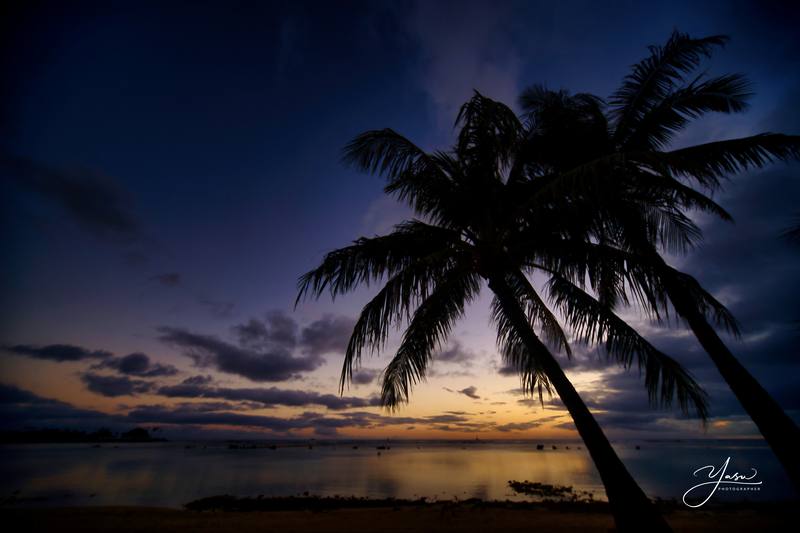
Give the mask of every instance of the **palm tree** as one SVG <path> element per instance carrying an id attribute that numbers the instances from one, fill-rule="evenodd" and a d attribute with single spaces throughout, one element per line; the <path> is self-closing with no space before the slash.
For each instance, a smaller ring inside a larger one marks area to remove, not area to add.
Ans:
<path id="1" fill-rule="evenodd" d="M 491 315 L 497 328 L 498 344 L 505 361 L 517 370 L 527 393 L 555 391 L 566 406 L 601 476 L 617 526 L 623 531 L 670 530 L 626 469 L 552 353 L 551 348 L 571 354 L 567 336 L 543 298 L 526 277 L 535 268 L 536 257 L 546 257 L 550 249 L 560 250 L 571 227 L 565 224 L 563 204 L 548 201 L 522 210 L 518 205 L 535 186 L 548 187 L 546 181 L 533 186 L 526 177 L 528 170 L 520 155 L 529 132 L 508 107 L 477 94 L 461 108 L 457 124 L 461 127 L 456 144 L 450 151 L 427 153 L 393 130 L 369 131 L 355 138 L 345 149 L 345 160 L 363 170 L 386 176 L 385 192 L 409 204 L 420 218 L 400 224 L 388 235 L 357 239 L 352 245 L 326 254 L 320 266 L 300 277 L 298 300 L 328 292 L 334 298 L 361 285 L 381 284 L 379 292 L 361 311 L 345 353 L 340 387 L 343 391 L 365 351 L 377 352 L 384 347 L 391 327 L 407 322 L 398 350 L 382 376 L 381 403 L 391 410 L 408 401 L 412 386 L 424 378 L 430 361 L 443 344 L 468 303 L 476 299 L 484 280 L 494 295 Z M 701 417 L 706 417 L 706 394 L 676 362 L 652 346 L 608 307 L 558 272 L 548 270 L 550 295 L 579 339 L 588 342 L 601 340 L 608 356 L 628 368 L 636 358 L 652 401 L 668 405 L 676 397 L 684 413 L 692 406 Z M 536 216 L 535 227 L 521 215 Z"/>
<path id="2" fill-rule="evenodd" d="M 557 271 L 568 270 L 573 278 L 582 279 L 587 270 L 607 272 L 593 278 L 593 288 L 608 299 L 600 298 L 611 307 L 628 286 L 656 320 L 668 319 L 671 307 L 688 325 L 793 480 L 800 488 L 800 430 L 770 395 L 732 354 L 711 324 L 715 323 L 738 336 L 737 324 L 732 315 L 691 276 L 670 266 L 660 253 L 685 253 L 699 242 L 702 233 L 686 212 L 696 208 L 726 220 L 732 220 L 728 213 L 692 185 L 713 193 L 730 173 L 762 167 L 774 161 L 800 158 L 800 136 L 768 133 L 669 150 L 670 140 L 693 120 L 709 112 L 736 113 L 746 110 L 750 84 L 740 75 L 689 77 L 706 57 L 728 40 L 724 35 L 695 39 L 675 31 L 665 45 L 650 47 L 650 56 L 638 63 L 610 99 L 610 110 L 600 98 L 532 87 L 521 98 L 530 123 L 527 156 L 542 179 L 552 182 L 550 189 L 536 192 L 529 202 L 534 205 L 543 201 L 542 195 L 569 194 L 575 213 L 593 212 L 581 222 L 592 236 L 578 254 L 576 245 L 554 257 L 549 267 Z"/>

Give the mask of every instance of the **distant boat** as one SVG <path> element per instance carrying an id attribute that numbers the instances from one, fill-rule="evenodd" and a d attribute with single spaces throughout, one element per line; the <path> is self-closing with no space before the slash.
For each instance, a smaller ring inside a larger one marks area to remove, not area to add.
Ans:
<path id="1" fill-rule="evenodd" d="M 544 445 L 540 444 L 539 443 L 536 447 L 537 450 L 542 450 L 544 449 Z"/>

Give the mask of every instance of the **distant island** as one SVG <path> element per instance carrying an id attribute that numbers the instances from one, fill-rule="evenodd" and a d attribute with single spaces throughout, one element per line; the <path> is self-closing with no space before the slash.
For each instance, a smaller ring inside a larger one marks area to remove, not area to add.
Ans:
<path id="1" fill-rule="evenodd" d="M 152 436 L 151 431 L 139 426 L 128 431 L 117 433 L 105 428 L 90 432 L 80 430 L 64 429 L 30 429 L 15 431 L 0 431 L 0 444 L 55 443 L 116 443 L 139 442 L 163 442 L 168 439 Z M 152 432 L 157 432 L 159 428 L 153 428 Z"/>

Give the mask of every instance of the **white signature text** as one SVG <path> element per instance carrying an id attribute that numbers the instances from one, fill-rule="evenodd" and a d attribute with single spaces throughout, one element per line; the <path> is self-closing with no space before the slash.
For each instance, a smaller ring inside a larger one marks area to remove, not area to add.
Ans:
<path id="1" fill-rule="evenodd" d="M 702 482 L 688 489 L 683 495 L 683 500 L 684 504 L 691 508 L 697 508 L 705 504 L 721 486 L 728 486 L 747 487 L 760 486 L 763 482 L 754 480 L 758 473 L 755 468 L 751 468 L 752 473 L 748 475 L 744 475 L 737 472 L 728 474 L 727 471 L 731 457 L 728 457 L 719 468 L 709 465 L 699 468 L 693 472 L 694 476 L 704 479 L 705 474 L 698 476 L 702 472 L 707 471 L 707 477 L 709 481 Z M 703 500 L 696 504 L 692 504 L 687 501 L 687 497 L 698 492 L 699 488 L 701 494 L 707 489 L 708 493 Z"/>

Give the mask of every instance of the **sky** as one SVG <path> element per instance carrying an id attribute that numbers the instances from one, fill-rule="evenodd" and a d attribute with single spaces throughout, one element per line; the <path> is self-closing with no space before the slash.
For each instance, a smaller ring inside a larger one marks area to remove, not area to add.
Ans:
<path id="1" fill-rule="evenodd" d="M 376 288 L 366 288 L 344 298 L 294 304 L 297 279 L 330 251 L 359 237 L 385 233 L 411 212 L 382 194 L 381 180 L 343 166 L 340 149 L 361 131 L 391 127 L 428 149 L 446 149 L 453 140 L 453 122 L 459 106 L 476 90 L 516 108 L 519 92 L 534 83 L 607 97 L 652 44 L 663 43 L 675 27 L 696 36 L 727 33 L 732 40 L 707 63 L 710 73 L 742 72 L 752 80 L 755 93 L 746 114 L 703 119 L 675 139 L 675 147 L 769 131 L 800 134 L 800 42 L 798 10 L 780 2 L 141 2 L 26 2 L 3 6 L 1 37 L 0 237 L 5 255 L 0 267 L 0 429 L 55 427 L 128 429 L 136 425 L 160 427 L 168 437 L 359 438 L 574 438 L 578 435 L 557 398 L 541 404 L 520 394 L 518 379 L 504 371 L 489 322 L 487 288 L 436 357 L 428 380 L 416 387 L 409 405 L 392 414 L 377 406 L 378 376 L 399 339 L 394 335 L 381 355 L 366 359 L 352 386 L 339 396 L 338 381 L 344 349 L 357 313 Z M 799 417 L 797 340 L 800 335 L 800 250 L 779 237 L 797 214 L 800 164 L 777 164 L 761 171 L 733 176 L 716 199 L 735 216 L 735 224 L 697 218 L 707 236 L 698 251 L 669 261 L 695 276 L 732 310 L 743 326 L 741 340 L 726 338 L 731 349 L 792 416 Z M 711 396 L 711 418 L 706 427 L 673 411 L 649 407 L 640 375 L 610 365 L 592 347 L 577 347 L 575 360 L 561 360 L 572 380 L 611 438 L 700 438 L 753 437 L 758 434 L 695 339 L 684 328 L 650 324 L 633 308 L 622 313 L 654 343 L 691 370 Z"/>

